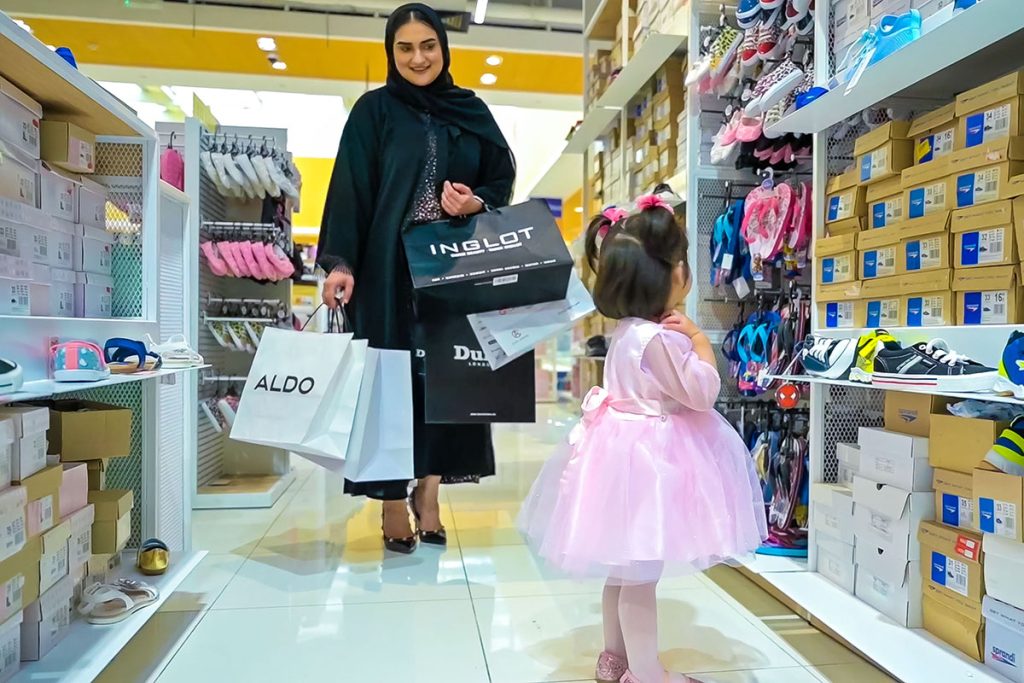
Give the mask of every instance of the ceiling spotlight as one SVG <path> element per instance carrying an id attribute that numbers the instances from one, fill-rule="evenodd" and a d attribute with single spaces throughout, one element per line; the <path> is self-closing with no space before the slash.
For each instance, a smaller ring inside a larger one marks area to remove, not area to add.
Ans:
<path id="1" fill-rule="evenodd" d="M 474 8 L 473 19 L 474 23 L 479 24 L 483 24 L 485 20 L 486 14 L 488 7 L 488 0 L 476 0 L 475 9 Z"/>
<path id="2" fill-rule="evenodd" d="M 287 69 L 287 64 L 283 61 L 277 60 L 272 62 L 272 68 L 276 70 L 282 71 Z"/>
<path id="3" fill-rule="evenodd" d="M 24 21 L 20 19 L 13 19 L 14 23 L 24 30 L 31 34 L 33 33 L 32 28 Z"/>
<path id="4" fill-rule="evenodd" d="M 484 73 L 480 78 L 480 83 L 484 85 L 494 85 L 498 79 L 496 75 L 491 73 Z"/>
<path id="5" fill-rule="evenodd" d="M 581 213 L 583 212 L 583 208 L 580 206 L 576 207 L 575 206 L 574 212 L 577 213 Z"/>
<path id="6" fill-rule="evenodd" d="M 272 37 L 261 37 L 257 39 L 257 44 L 259 49 L 265 52 L 271 52 L 277 50 L 276 40 Z"/>
<path id="7" fill-rule="evenodd" d="M 486 63 L 490 66 L 500 66 L 503 62 L 503 58 L 498 55 L 491 55 L 486 58 Z"/>

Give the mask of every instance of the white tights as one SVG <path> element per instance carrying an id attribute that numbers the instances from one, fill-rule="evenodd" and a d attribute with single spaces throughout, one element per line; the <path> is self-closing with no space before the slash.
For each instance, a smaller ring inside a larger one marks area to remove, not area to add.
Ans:
<path id="1" fill-rule="evenodd" d="M 615 585 L 610 582 L 605 585 L 603 596 L 603 613 L 605 648 L 610 653 L 626 657 L 632 674 L 642 683 L 661 683 L 665 678 L 665 671 L 658 658 L 658 641 L 656 583 L 633 585 Z"/>

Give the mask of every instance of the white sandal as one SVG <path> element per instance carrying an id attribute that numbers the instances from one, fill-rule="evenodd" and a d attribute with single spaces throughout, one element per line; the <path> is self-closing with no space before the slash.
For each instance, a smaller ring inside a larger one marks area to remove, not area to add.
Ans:
<path id="1" fill-rule="evenodd" d="M 184 335 L 179 334 L 171 336 L 166 342 L 157 343 L 147 334 L 147 338 L 149 350 L 158 353 L 163 360 L 163 368 L 183 368 L 204 365 L 204 358 L 189 346 L 188 342 Z"/>
<path id="2" fill-rule="evenodd" d="M 96 583 L 84 591 L 78 609 L 79 613 L 86 617 L 89 623 L 100 625 L 118 623 L 138 611 L 156 602 L 160 592 L 154 587 L 133 579 L 123 578 L 109 584 Z"/>

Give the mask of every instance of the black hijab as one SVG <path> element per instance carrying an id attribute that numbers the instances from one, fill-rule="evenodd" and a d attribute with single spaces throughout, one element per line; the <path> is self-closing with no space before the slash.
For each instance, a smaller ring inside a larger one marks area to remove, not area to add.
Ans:
<path id="1" fill-rule="evenodd" d="M 388 61 L 387 89 L 395 97 L 413 109 L 427 113 L 441 122 L 471 133 L 503 149 L 510 150 L 509 146 L 485 103 L 473 91 L 455 85 L 449 71 L 451 61 L 447 31 L 435 10 L 421 3 L 411 3 L 399 7 L 390 14 L 386 28 L 385 45 Z M 409 22 L 412 15 L 417 19 L 429 25 L 437 34 L 443 54 L 443 65 L 441 73 L 430 85 L 421 87 L 411 84 L 400 75 L 395 62 L 394 47 L 396 33 L 399 28 Z"/>

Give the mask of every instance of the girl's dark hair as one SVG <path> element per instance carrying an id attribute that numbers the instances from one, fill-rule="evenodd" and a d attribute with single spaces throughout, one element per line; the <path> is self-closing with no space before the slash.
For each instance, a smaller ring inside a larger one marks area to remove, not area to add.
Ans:
<path id="1" fill-rule="evenodd" d="M 586 257 L 597 277 L 593 293 L 595 305 L 602 315 L 612 319 L 635 317 L 645 319 L 659 319 L 665 311 L 665 305 L 672 291 L 672 274 L 677 265 L 682 264 L 685 278 L 690 279 L 690 271 L 686 260 L 688 241 L 685 231 L 676 218 L 675 214 L 661 207 L 653 207 L 614 223 L 601 214 L 595 217 L 588 226 L 585 238 Z"/>

